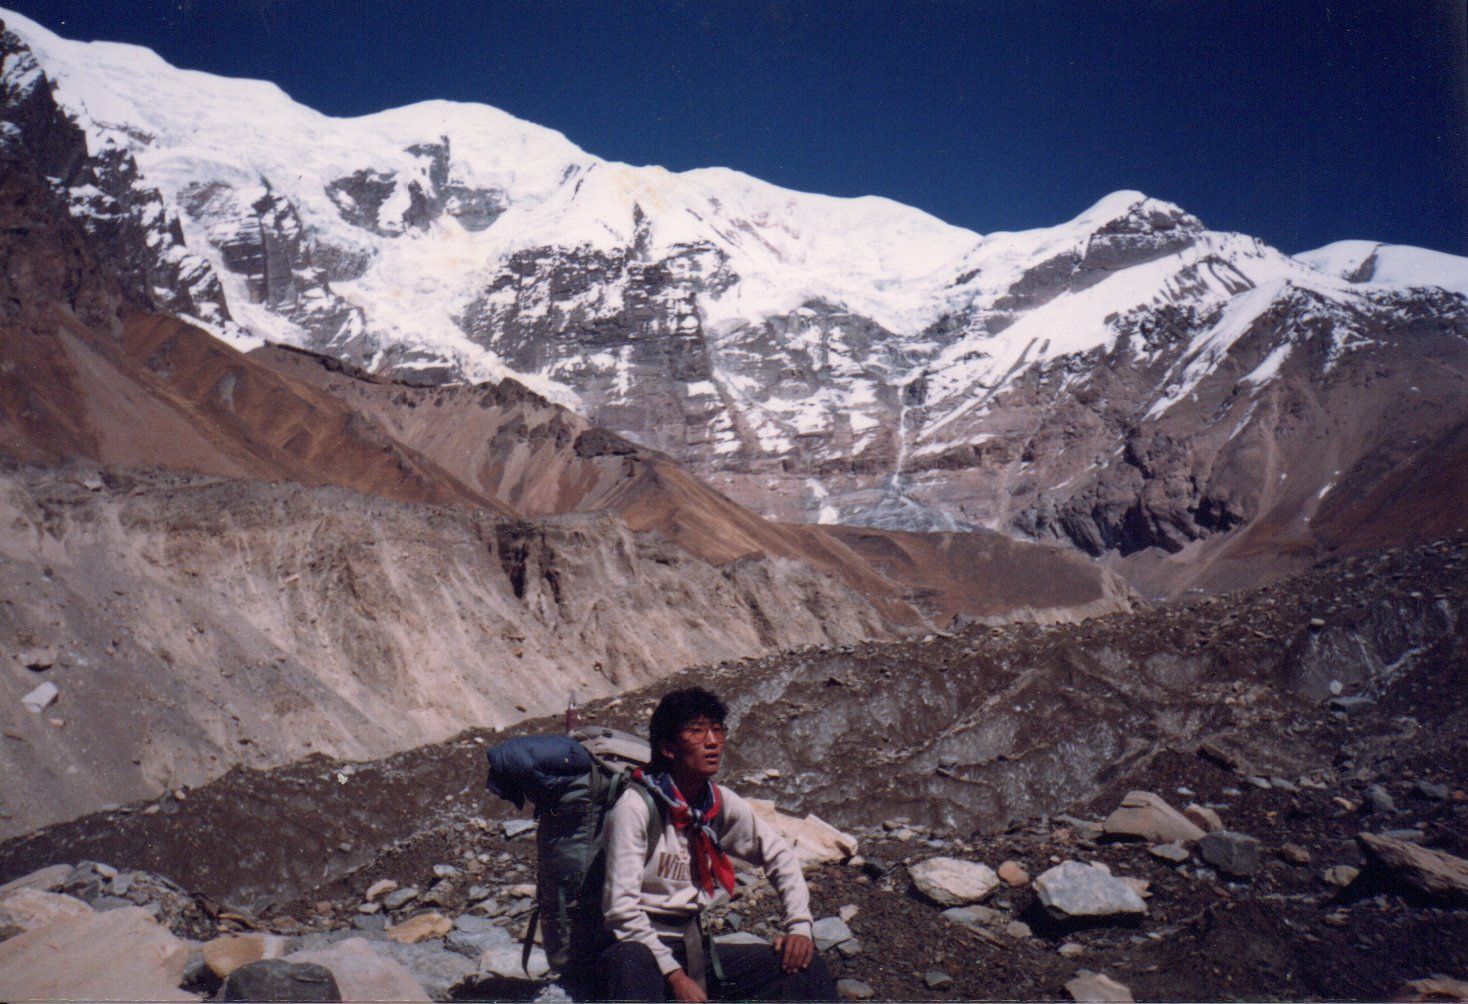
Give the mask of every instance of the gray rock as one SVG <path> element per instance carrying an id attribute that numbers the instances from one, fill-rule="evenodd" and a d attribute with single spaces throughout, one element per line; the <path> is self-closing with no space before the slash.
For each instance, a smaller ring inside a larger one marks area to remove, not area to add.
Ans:
<path id="1" fill-rule="evenodd" d="M 875 996 L 875 992 L 871 986 L 862 980 L 848 978 L 839 980 L 836 985 L 838 995 L 845 1000 L 868 1000 Z"/>
<path id="2" fill-rule="evenodd" d="M 249 963 L 234 970 L 224 982 L 218 999 L 222 1001 L 267 1002 L 338 1002 L 343 999 L 331 970 L 317 964 L 287 962 L 281 959 L 269 959 Z"/>
<path id="3" fill-rule="evenodd" d="M 1116 915 L 1146 914 L 1147 906 L 1135 890 L 1125 882 L 1100 868 L 1069 860 L 1048 870 L 1035 879 L 1034 886 L 1042 906 L 1056 919 L 1098 917 Z"/>
<path id="4" fill-rule="evenodd" d="M 447 950 L 439 939 L 431 939 L 413 944 L 401 944 L 388 940 L 378 944 L 379 951 L 403 965 L 428 995 L 435 1000 L 447 1000 L 451 989 L 474 973 L 477 964 L 458 953 Z"/>
<path id="5" fill-rule="evenodd" d="M 60 690 L 54 683 L 47 681 L 42 683 L 27 693 L 21 698 L 21 702 L 27 711 L 33 714 L 39 714 L 57 700 Z"/>
<path id="6" fill-rule="evenodd" d="M 836 951 L 845 958 L 852 958 L 862 953 L 862 948 L 861 944 L 856 938 L 839 943 L 836 947 Z"/>
<path id="7" fill-rule="evenodd" d="M 1415 828 L 1406 828 L 1404 829 L 1393 829 L 1380 831 L 1380 835 L 1394 839 L 1415 843 L 1421 843 L 1425 841 L 1427 835 L 1423 830 Z"/>
<path id="8" fill-rule="evenodd" d="M 368 934 L 384 932 L 386 927 L 387 918 L 379 914 L 374 916 L 363 915 L 352 918 L 351 925 L 354 930 Z"/>
<path id="9" fill-rule="evenodd" d="M 438 878 L 452 878 L 461 874 L 461 870 L 456 866 L 449 864 L 435 864 L 432 869 L 434 875 Z"/>
<path id="10" fill-rule="evenodd" d="M 821 951 L 825 951 L 853 938 L 853 933 L 848 925 L 838 917 L 833 916 L 822 918 L 814 923 L 812 932 L 816 947 Z"/>
<path id="11" fill-rule="evenodd" d="M 1331 708 L 1349 715 L 1368 709 L 1375 704 L 1374 698 L 1366 695 L 1334 696 L 1328 703 Z"/>
<path id="12" fill-rule="evenodd" d="M 1396 811 L 1396 805 L 1389 793 L 1379 784 L 1371 784 L 1365 792 L 1365 805 L 1369 807 L 1371 812 L 1380 813 L 1391 813 Z"/>
<path id="13" fill-rule="evenodd" d="M 1445 785 L 1419 780 L 1414 784 L 1414 790 L 1424 797 L 1439 801 L 1447 801 L 1450 797 L 1449 789 Z"/>
<path id="14" fill-rule="evenodd" d="M 1000 911 L 981 905 L 971 905 L 962 907 L 955 907 L 942 911 L 942 916 L 949 921 L 971 927 L 993 925 L 1003 919 L 1003 915 Z"/>
<path id="15" fill-rule="evenodd" d="M 1258 871 L 1261 863 L 1260 842 L 1254 837 L 1230 831 L 1220 831 L 1206 835 L 1198 844 L 1198 853 L 1203 860 L 1220 872 L 1235 877 L 1248 877 Z"/>
<path id="16" fill-rule="evenodd" d="M 347 928 L 333 930 L 312 932 L 291 938 L 286 946 L 288 955 L 296 952 L 311 951 L 316 951 L 330 946 L 348 938 L 361 936 L 359 931 Z"/>
<path id="17" fill-rule="evenodd" d="M 714 938 L 715 942 L 719 944 L 755 944 L 766 945 L 770 944 L 769 940 L 749 932 L 737 931 L 719 935 Z"/>
<path id="18" fill-rule="evenodd" d="M 535 820 L 527 819 L 510 819 L 502 822 L 501 826 L 506 838 L 512 839 L 521 834 L 535 830 L 538 824 Z"/>
<path id="19" fill-rule="evenodd" d="M 387 894 L 382 901 L 386 909 L 396 909 L 419 897 L 419 890 L 415 887 L 404 887 Z"/>
<path id="20" fill-rule="evenodd" d="M 471 903 L 476 903 L 486 899 L 491 895 L 492 890 L 488 886 L 480 885 L 474 885 L 469 888 L 465 895 L 466 900 Z"/>
<path id="21" fill-rule="evenodd" d="M 421 898 L 421 902 L 428 904 L 447 905 L 451 903 L 454 897 L 454 885 L 449 879 L 441 879 L 432 886 Z"/>
<path id="22" fill-rule="evenodd" d="M 924 974 L 924 983 L 930 989 L 936 990 L 949 988 L 953 985 L 954 981 L 952 977 L 945 972 L 937 970 L 931 970 Z"/>
<path id="23" fill-rule="evenodd" d="M 455 928 L 445 939 L 445 948 L 476 960 L 481 956 L 486 949 L 496 945 L 514 945 L 514 940 L 508 931 L 497 925 L 487 918 L 464 914 L 455 920 Z"/>
<path id="24" fill-rule="evenodd" d="M 1322 879 L 1328 884 L 1340 888 L 1345 888 L 1352 884 L 1359 875 L 1359 870 L 1353 866 L 1345 865 L 1337 865 L 1323 870 Z"/>

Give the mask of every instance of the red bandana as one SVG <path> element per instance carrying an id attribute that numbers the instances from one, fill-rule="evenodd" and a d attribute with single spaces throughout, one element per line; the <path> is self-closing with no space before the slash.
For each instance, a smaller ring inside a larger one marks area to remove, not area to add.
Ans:
<path id="1" fill-rule="evenodd" d="M 708 895 L 713 896 L 716 882 L 731 894 L 735 886 L 734 868 L 728 856 L 722 849 L 711 824 L 719 815 L 721 803 L 717 785 L 708 783 L 702 805 L 696 809 L 689 805 L 668 774 L 659 774 L 646 784 L 654 796 L 665 805 L 676 829 L 687 835 L 696 884 Z M 639 780 L 645 780 L 640 770 L 633 775 Z"/>

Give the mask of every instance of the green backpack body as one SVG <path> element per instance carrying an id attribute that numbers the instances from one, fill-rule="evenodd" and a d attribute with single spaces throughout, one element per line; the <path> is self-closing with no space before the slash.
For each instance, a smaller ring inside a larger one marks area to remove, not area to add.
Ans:
<path id="1" fill-rule="evenodd" d="M 662 817 L 647 789 L 631 779 L 631 771 L 595 757 L 592 769 L 571 783 L 563 795 L 553 803 L 537 806 L 537 905 L 526 934 L 524 958 L 527 962 L 538 922 L 550 968 L 564 974 L 591 966 L 602 949 L 611 941 L 605 929 L 602 903 L 605 878 L 605 836 L 607 815 L 626 790 L 636 790 L 648 804 L 647 857 L 649 861 L 661 835 Z"/>

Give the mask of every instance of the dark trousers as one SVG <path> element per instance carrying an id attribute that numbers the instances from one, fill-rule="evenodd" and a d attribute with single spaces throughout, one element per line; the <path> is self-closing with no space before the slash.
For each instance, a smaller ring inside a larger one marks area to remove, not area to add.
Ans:
<path id="1" fill-rule="evenodd" d="M 779 956 L 772 946 L 753 944 L 720 944 L 717 949 L 724 979 L 715 982 L 710 973 L 709 1000 L 788 1001 L 837 1001 L 835 986 L 823 959 L 817 953 L 804 971 L 787 975 L 782 971 Z M 670 999 L 666 982 L 650 949 L 638 942 L 620 941 L 603 950 L 597 961 L 597 984 L 601 999 L 611 1001 L 638 1001 L 661 1002 Z M 687 964 L 682 945 L 675 945 L 673 951 L 680 964 Z"/>

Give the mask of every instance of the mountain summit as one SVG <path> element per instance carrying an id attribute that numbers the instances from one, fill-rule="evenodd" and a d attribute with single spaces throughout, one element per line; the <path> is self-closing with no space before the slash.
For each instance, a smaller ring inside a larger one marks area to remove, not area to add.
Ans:
<path id="1" fill-rule="evenodd" d="M 1458 448 L 1468 328 L 1468 259 L 1350 240 L 1292 258 L 1247 235 L 1215 232 L 1180 207 L 1133 191 L 1113 192 L 1068 223 L 1024 232 L 976 234 L 883 198 L 842 199 L 787 191 L 727 169 L 671 172 L 598 160 L 556 133 L 485 106 L 433 101 L 352 119 L 329 118 L 293 102 L 277 86 L 180 70 L 137 46 L 66 41 L 19 16 L 4 14 L 4 141 L 36 161 L 142 302 L 195 321 L 244 348 L 266 340 L 323 352 L 370 371 L 427 384 L 512 377 L 639 444 L 667 452 L 736 500 L 777 518 L 922 530 L 984 527 L 1118 555 L 1160 590 L 1191 583 L 1248 529 L 1307 554 L 1392 526 L 1409 467 Z M 1452 500 L 1413 492 L 1414 513 L 1435 527 L 1454 521 Z"/>

